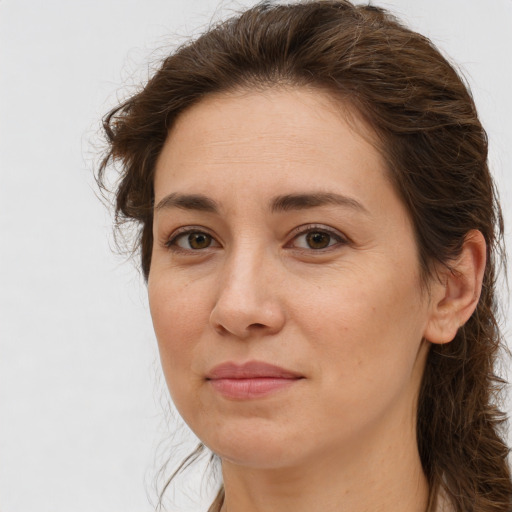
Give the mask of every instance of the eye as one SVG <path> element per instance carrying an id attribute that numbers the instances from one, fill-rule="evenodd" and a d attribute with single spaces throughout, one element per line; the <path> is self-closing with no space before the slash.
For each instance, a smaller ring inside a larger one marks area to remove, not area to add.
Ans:
<path id="1" fill-rule="evenodd" d="M 341 235 L 326 229 L 310 228 L 311 229 L 304 230 L 292 240 L 293 247 L 301 249 L 320 250 L 328 248 L 335 245 L 347 243 L 347 240 Z"/>
<path id="2" fill-rule="evenodd" d="M 176 250 L 197 251 L 219 246 L 213 237 L 207 233 L 195 230 L 187 230 L 189 231 L 181 232 L 173 237 L 165 244 L 168 248 Z"/>

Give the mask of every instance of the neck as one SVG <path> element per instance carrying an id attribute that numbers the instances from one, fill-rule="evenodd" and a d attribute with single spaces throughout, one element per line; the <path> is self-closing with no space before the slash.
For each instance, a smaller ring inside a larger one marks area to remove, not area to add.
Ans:
<path id="1" fill-rule="evenodd" d="M 378 433 L 361 436 L 357 443 L 350 443 L 350 449 L 316 455 L 315 459 L 305 460 L 295 467 L 253 468 L 237 465 L 224 460 L 222 466 L 225 493 L 225 498 L 221 512 L 283 512 L 292 510 L 296 512 L 310 512 L 317 509 L 326 512 L 382 512 L 392 510 L 396 512 L 425 512 L 428 500 L 428 485 L 422 470 L 416 442 L 415 422 L 411 421 L 404 433 L 404 425 L 390 424 L 388 429 L 379 429 Z"/>

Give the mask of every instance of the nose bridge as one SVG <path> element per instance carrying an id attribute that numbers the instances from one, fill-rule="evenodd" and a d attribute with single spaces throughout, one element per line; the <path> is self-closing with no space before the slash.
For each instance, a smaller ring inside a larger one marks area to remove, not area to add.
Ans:
<path id="1" fill-rule="evenodd" d="M 264 269 L 267 268 L 267 276 L 271 272 L 269 258 L 266 250 L 258 240 L 242 238 L 233 247 L 231 253 L 227 256 L 224 270 L 219 287 L 219 299 L 225 301 L 227 307 L 240 309 L 240 314 L 246 313 L 271 298 L 266 296 L 270 291 L 267 286 Z"/>
<path id="2" fill-rule="evenodd" d="M 260 274 L 265 264 L 267 264 L 265 256 L 266 251 L 260 241 L 246 237 L 240 239 L 238 243 L 234 244 L 233 249 L 226 260 L 225 276 L 228 289 L 233 287 L 233 291 L 237 292 L 241 286 L 244 291 L 248 291 L 249 285 L 255 285 L 261 289 L 262 281 Z M 251 292 L 258 291 L 251 288 Z M 248 292 L 244 296 L 249 297 Z"/>
<path id="3" fill-rule="evenodd" d="M 273 285 L 273 279 L 276 273 L 274 267 L 278 263 L 268 249 L 258 237 L 250 237 L 246 236 L 238 239 L 226 256 L 223 271 L 219 274 L 218 295 L 211 316 L 212 323 L 218 331 L 229 332 L 239 337 L 244 338 L 255 332 L 275 333 L 282 327 L 284 316 L 277 292 Z"/>

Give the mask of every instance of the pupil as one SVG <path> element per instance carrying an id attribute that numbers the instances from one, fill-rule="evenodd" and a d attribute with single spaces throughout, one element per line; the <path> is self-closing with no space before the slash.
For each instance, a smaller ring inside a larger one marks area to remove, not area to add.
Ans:
<path id="1" fill-rule="evenodd" d="M 324 233 L 318 232 L 308 233 L 307 238 L 308 245 L 312 248 L 316 249 L 320 249 L 324 248 L 328 246 L 330 241 L 330 236 Z"/>
<path id="2" fill-rule="evenodd" d="M 201 233 L 196 233 L 194 234 L 190 234 L 188 238 L 190 246 L 194 249 L 200 249 L 207 248 L 210 244 L 210 238 L 208 235 Z"/>

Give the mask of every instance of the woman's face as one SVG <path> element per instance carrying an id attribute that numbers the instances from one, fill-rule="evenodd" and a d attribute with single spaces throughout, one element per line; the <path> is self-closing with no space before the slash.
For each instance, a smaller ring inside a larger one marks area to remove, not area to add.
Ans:
<path id="1" fill-rule="evenodd" d="M 154 242 L 149 280 L 150 307 L 168 387 L 179 412 L 198 437 L 219 456 L 236 464 L 263 468 L 288 467 L 328 455 L 349 453 L 386 442 L 388 447 L 414 435 L 416 400 L 427 351 L 423 336 L 429 322 L 429 302 L 421 290 L 418 257 L 410 218 L 387 177 L 382 158 L 368 140 L 372 134 L 358 121 L 356 132 L 341 108 L 321 92 L 302 89 L 273 89 L 262 92 L 243 92 L 208 97 L 182 114 L 170 133 L 157 164 L 155 182 Z"/>

